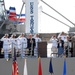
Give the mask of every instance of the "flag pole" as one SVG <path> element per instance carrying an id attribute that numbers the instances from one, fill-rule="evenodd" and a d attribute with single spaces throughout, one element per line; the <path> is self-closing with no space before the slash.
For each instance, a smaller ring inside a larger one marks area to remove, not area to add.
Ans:
<path id="1" fill-rule="evenodd" d="M 66 54 L 64 57 L 64 61 L 63 70 L 63 75 L 66 75 Z"/>
<path id="2" fill-rule="evenodd" d="M 52 61 L 52 57 L 50 57 L 49 69 L 49 71 L 50 75 L 54 74 L 53 73 Z"/>
<path id="3" fill-rule="evenodd" d="M 17 60 L 16 54 L 16 50 L 14 46 L 13 55 L 13 60 Z"/>
<path id="4" fill-rule="evenodd" d="M 52 54 L 50 54 L 50 61 L 52 61 Z M 50 64 L 52 71 L 53 72 L 52 63 Z M 53 73 L 49 73 L 51 74 L 49 75 L 53 75 Z"/>
<path id="5" fill-rule="evenodd" d="M 49 59 L 52 60 L 52 57 Z M 53 73 L 50 74 L 53 75 Z"/>
<path id="6" fill-rule="evenodd" d="M 22 75 L 28 75 L 27 68 L 27 59 L 25 57 L 25 59 L 24 63 L 25 61 L 24 66 L 24 74 Z"/>
<path id="7" fill-rule="evenodd" d="M 16 60 L 16 50 L 14 46 L 14 53 L 12 66 L 12 75 L 19 75 L 18 66 L 18 64 Z"/>
<path id="8" fill-rule="evenodd" d="M 39 55 L 38 60 L 38 75 L 42 75 L 42 70 L 41 59 Z"/>

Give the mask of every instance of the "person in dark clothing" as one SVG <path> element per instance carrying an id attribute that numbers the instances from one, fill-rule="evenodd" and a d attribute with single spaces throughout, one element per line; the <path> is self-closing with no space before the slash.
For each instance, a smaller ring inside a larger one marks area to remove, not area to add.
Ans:
<path id="1" fill-rule="evenodd" d="M 61 57 L 63 55 L 64 51 L 64 42 L 61 38 L 60 36 L 57 42 L 58 42 L 57 49 L 58 47 L 58 57 Z"/>
<path id="2" fill-rule="evenodd" d="M 5 55 L 1 53 L 2 51 L 3 45 L 3 41 L 0 41 L 0 58 L 3 58 L 4 56 Z"/>
<path id="3" fill-rule="evenodd" d="M 35 40 L 36 39 L 32 38 L 32 34 L 29 34 L 28 38 L 27 39 L 27 47 L 29 50 L 28 56 L 29 55 L 35 56 L 34 55 L 34 49 L 36 45 Z"/>
<path id="4" fill-rule="evenodd" d="M 67 36 L 65 41 L 64 42 L 64 48 L 66 56 L 67 57 L 71 57 L 71 51 L 72 45 L 70 36 Z"/>

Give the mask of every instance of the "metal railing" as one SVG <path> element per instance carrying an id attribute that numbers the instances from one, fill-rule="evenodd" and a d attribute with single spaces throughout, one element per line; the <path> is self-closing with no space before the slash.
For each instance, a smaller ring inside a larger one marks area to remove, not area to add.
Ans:
<path id="1" fill-rule="evenodd" d="M 16 51 L 16 55 L 17 55 L 17 57 L 21 57 L 24 58 L 24 57 L 32 57 L 33 56 L 33 57 L 35 56 L 38 57 L 38 48 L 34 48 L 34 50 L 33 50 L 33 45 L 29 48 L 23 46 L 26 45 L 26 43 L 19 44 L 19 48 L 18 45 L 14 43 L 11 44 L 6 44 L 5 46 L 8 48 L 4 49 L 4 46 L 2 50 L 2 54 L 5 54 L 4 52 L 6 51 L 6 54 L 8 54 L 9 58 L 12 58 L 14 55 L 13 54 L 14 54 L 14 46 Z M 51 46 L 50 45 L 48 46 L 47 44 L 47 57 L 52 57 L 53 55 L 56 55 L 56 57 L 59 57 L 58 51 L 57 53 L 51 51 Z M 70 54 L 70 49 L 68 48 L 68 55 Z M 32 55 L 32 51 L 34 51 L 34 56 Z M 48 44 L 51 44 L 51 43 L 48 43 Z M 70 57 L 69 55 L 68 57 Z M 31 49 L 29 50 L 29 49 Z M 64 51 L 65 52 L 65 50 Z M 29 51 L 31 51 L 29 52 Z M 49 46 L 50 46 L 50 47 Z M 29 53 L 30 53 L 30 54 Z"/>

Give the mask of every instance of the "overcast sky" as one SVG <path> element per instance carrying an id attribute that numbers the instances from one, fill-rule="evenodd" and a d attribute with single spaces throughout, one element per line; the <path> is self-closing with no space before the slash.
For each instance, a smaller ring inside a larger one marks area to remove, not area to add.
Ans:
<path id="1" fill-rule="evenodd" d="M 74 23 L 75 23 L 75 0 L 43 0 L 59 12 L 67 18 Z M 65 32 L 69 31 L 69 27 L 68 27 L 61 23 L 46 15 L 42 13 L 41 13 L 40 17 L 41 17 L 39 28 L 39 33 L 55 33 L 64 31 Z M 40 6 L 42 6 L 42 10 L 52 16 L 58 19 L 72 27 L 73 27 L 73 25 L 58 14 L 46 5 L 42 2 L 40 0 Z M 20 12 L 22 5 L 22 0 L 5 0 L 6 9 L 9 9 L 10 6 L 15 6 L 16 8 L 17 13 L 21 13 Z M 23 14 L 25 11 L 24 9 Z"/>

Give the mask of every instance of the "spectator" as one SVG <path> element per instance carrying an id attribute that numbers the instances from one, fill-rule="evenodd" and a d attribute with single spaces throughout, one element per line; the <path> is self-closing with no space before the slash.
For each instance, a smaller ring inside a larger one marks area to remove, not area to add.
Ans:
<path id="1" fill-rule="evenodd" d="M 64 52 L 64 41 L 60 38 L 62 37 L 59 37 L 58 42 L 57 49 L 58 47 L 58 57 L 62 57 L 62 56 Z"/>
<path id="2" fill-rule="evenodd" d="M 52 39 L 51 37 L 50 41 L 52 44 L 52 45 L 51 49 L 52 53 L 57 53 L 58 52 L 57 47 L 57 40 L 56 36 L 52 36 Z M 56 57 L 56 54 L 53 54 L 53 57 Z"/>
<path id="3" fill-rule="evenodd" d="M 66 57 L 70 57 L 71 55 L 71 54 L 70 50 L 72 46 L 71 45 L 70 37 L 68 35 L 64 41 L 64 48 L 66 56 Z"/>
<path id="4" fill-rule="evenodd" d="M 27 47 L 29 50 L 28 56 L 29 55 L 35 56 L 34 55 L 34 49 L 36 45 L 35 40 L 36 39 L 32 38 L 32 34 L 29 34 L 27 40 Z"/>
<path id="5" fill-rule="evenodd" d="M 67 36 L 63 31 L 62 34 L 61 32 L 58 36 L 58 40 L 59 38 L 60 36 L 62 41 L 63 40 L 64 41 Z"/>

